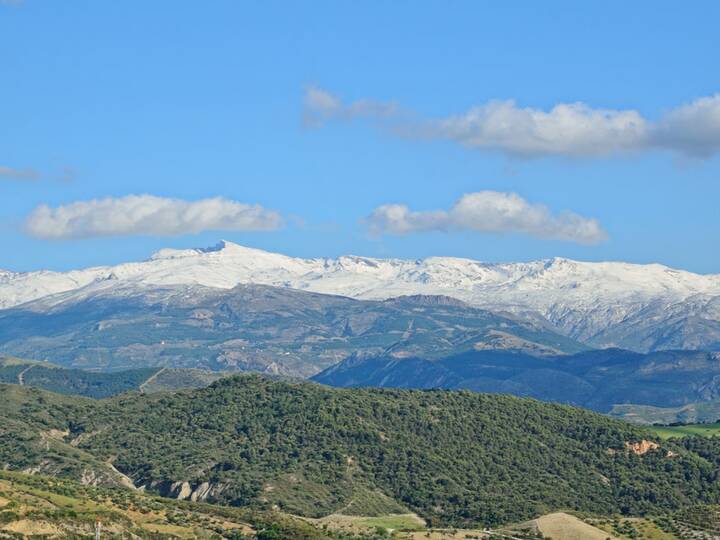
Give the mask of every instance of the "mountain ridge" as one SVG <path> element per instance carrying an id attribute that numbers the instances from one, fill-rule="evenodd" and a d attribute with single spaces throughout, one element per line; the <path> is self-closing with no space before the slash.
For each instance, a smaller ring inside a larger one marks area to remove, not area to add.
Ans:
<path id="1" fill-rule="evenodd" d="M 229 290 L 199 286 L 138 286 L 103 281 L 75 290 L 46 297 L 0 312 L 0 352 L 21 357 L 50 360 L 68 367 L 111 370 L 145 367 L 198 367 L 215 370 L 253 370 L 295 376 L 309 376 L 353 353 L 438 356 L 473 348 L 520 348 L 542 354 L 580 351 L 587 347 L 552 330 L 547 320 L 530 321 L 507 314 L 497 314 L 447 298 L 415 296 L 395 298 L 387 301 L 372 301 L 264 285 L 243 284 Z"/>
<path id="2" fill-rule="evenodd" d="M 365 358 L 356 356 L 350 357 L 312 377 L 313 381 L 338 387 L 438 388 L 510 394 L 583 407 L 603 413 L 610 413 L 613 408 L 622 409 L 628 407 L 680 408 L 695 403 L 710 403 L 720 398 L 720 353 L 693 351 L 661 351 L 644 354 L 617 349 L 603 349 L 562 356 L 533 356 L 514 350 L 470 351 L 434 360 L 413 357 L 400 359 L 384 356 Z"/>
<path id="3" fill-rule="evenodd" d="M 240 284 L 259 284 L 368 300 L 384 300 L 398 296 L 437 295 L 455 298 L 475 307 L 527 317 L 542 317 L 563 334 L 597 348 L 613 346 L 644 352 L 660 349 L 720 349 L 720 274 L 701 275 L 656 264 L 642 265 L 619 262 L 581 262 L 559 257 L 522 263 L 487 263 L 463 258 L 439 257 L 411 260 L 344 256 L 336 258 L 302 259 L 242 246 L 224 241 L 210 248 L 158 251 L 146 261 L 62 272 L 43 271 L 24 273 L 0 272 L 0 310 L 87 287 L 120 290 L 126 286 L 202 286 L 228 290 Z"/>

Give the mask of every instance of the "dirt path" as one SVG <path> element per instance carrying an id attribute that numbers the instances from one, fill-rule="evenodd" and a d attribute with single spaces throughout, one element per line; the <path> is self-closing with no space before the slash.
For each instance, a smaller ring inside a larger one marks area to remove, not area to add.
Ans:
<path id="1" fill-rule="evenodd" d="M 138 391 L 142 393 L 143 391 L 144 393 L 144 387 L 155 380 L 155 379 L 167 369 L 165 366 L 151 376 L 146 380 L 138 387 Z"/>
<path id="2" fill-rule="evenodd" d="M 21 386 L 25 385 L 24 384 L 24 375 L 31 369 L 35 366 L 35 364 L 31 364 L 20 372 L 19 374 L 18 372 L 18 384 Z"/>

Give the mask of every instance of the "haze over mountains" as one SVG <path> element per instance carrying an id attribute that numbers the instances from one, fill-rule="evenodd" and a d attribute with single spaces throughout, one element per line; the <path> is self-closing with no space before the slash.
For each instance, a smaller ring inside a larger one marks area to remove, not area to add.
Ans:
<path id="1" fill-rule="evenodd" d="M 466 259 L 436 257 L 420 260 L 378 259 L 351 256 L 334 259 L 299 259 L 223 242 L 212 248 L 183 250 L 163 249 L 146 261 L 60 273 L 47 271 L 24 273 L 0 272 L 0 308 L 50 313 L 94 298 L 149 296 L 177 296 L 181 286 L 187 295 L 209 288 L 228 291 L 240 284 L 266 285 L 367 300 L 381 300 L 406 295 L 443 295 L 495 313 L 509 313 L 539 325 L 546 325 L 558 333 L 591 347 L 618 347 L 641 352 L 671 349 L 717 350 L 720 346 L 720 275 L 700 275 L 659 265 L 640 265 L 616 262 L 588 263 L 559 258 L 525 263 L 487 263 Z"/>

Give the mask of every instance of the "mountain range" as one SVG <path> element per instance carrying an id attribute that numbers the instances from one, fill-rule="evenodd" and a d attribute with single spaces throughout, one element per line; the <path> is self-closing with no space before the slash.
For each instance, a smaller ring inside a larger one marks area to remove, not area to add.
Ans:
<path id="1" fill-rule="evenodd" d="M 719 354 L 693 351 L 663 351 L 644 355 L 621 350 L 600 350 L 560 356 L 531 355 L 517 351 L 473 351 L 434 360 L 388 356 L 352 356 L 312 377 L 315 382 L 338 387 L 368 387 L 420 389 L 470 390 L 489 393 L 504 393 L 588 408 L 638 424 L 706 423 L 720 419 L 720 358 Z M 64 394 L 102 399 L 134 391 L 147 394 L 205 387 L 222 378 L 233 376 L 238 372 L 165 367 L 139 368 L 116 371 L 89 371 L 10 357 L 0 357 L 0 382 L 38 388 Z M 272 376 L 275 381 L 294 381 L 289 377 Z"/>
<path id="2" fill-rule="evenodd" d="M 589 263 L 560 258 L 522 263 L 486 263 L 467 259 L 435 257 L 419 260 L 382 259 L 348 256 L 331 259 L 301 259 L 244 247 L 228 242 L 221 242 L 213 248 L 180 250 L 162 249 L 146 261 L 65 272 L 42 271 L 23 273 L 0 271 L 0 308 L 8 309 L 42 299 L 33 309 L 50 310 L 62 304 L 110 296 L 127 297 L 147 290 L 168 289 L 191 291 L 207 289 L 226 291 L 243 284 L 263 285 L 366 300 L 384 300 L 400 296 L 439 295 L 457 299 L 473 307 L 543 323 L 558 333 L 591 347 L 616 347 L 642 352 L 672 349 L 720 350 L 720 275 L 701 275 L 656 264 L 642 265 L 617 262 Z"/>
<path id="3" fill-rule="evenodd" d="M 657 418 L 715 418 L 716 403 L 720 395 L 720 276 L 703 276 L 659 266 L 618 263 L 584 263 L 562 259 L 512 264 L 489 264 L 465 259 L 437 258 L 413 261 L 342 257 L 335 259 L 297 259 L 223 242 L 211 249 L 161 250 L 147 261 L 68 272 L 0 273 L 0 354 L 46 361 L 65 368 L 117 373 L 98 387 L 100 376 L 75 372 L 71 377 L 50 371 L 46 365 L 29 373 L 38 386 L 89 395 L 110 395 L 122 389 L 136 389 L 150 376 L 163 388 L 155 374 L 162 369 L 170 387 L 202 386 L 215 379 L 209 372 L 257 371 L 282 376 L 308 378 L 330 385 L 461 389 L 506 393 L 580 406 L 645 423 Z M 6 369 L 10 382 L 16 382 L 15 367 Z"/>
<path id="4" fill-rule="evenodd" d="M 21 479 L 22 493 L 3 491 L 6 500 L 25 496 L 32 483 L 25 474 L 75 479 L 94 488 L 62 487 L 65 493 L 107 494 L 125 512 L 125 488 L 138 495 L 132 505 L 163 507 L 158 496 L 203 503 L 207 515 L 188 517 L 179 506 L 152 527 L 201 526 L 229 536 L 241 515 L 220 523 L 221 509 L 206 503 L 241 507 L 248 530 L 263 531 L 271 515 L 273 529 L 303 530 L 307 538 L 323 537 L 330 518 L 410 519 L 430 527 L 500 527 L 502 538 L 536 538 L 542 529 L 508 531 L 502 527 L 566 509 L 598 526 L 599 537 L 635 538 L 651 526 L 673 538 L 704 534 L 718 514 L 718 438 L 662 439 L 651 430 L 607 417 L 614 415 L 636 423 L 691 418 L 714 419 L 720 397 L 720 276 L 703 276 L 655 265 L 579 262 L 562 259 L 512 264 L 491 264 L 449 257 L 410 261 L 361 258 L 297 259 L 225 243 L 209 249 L 163 250 L 144 262 L 68 272 L 0 273 L 0 353 L 51 362 L 0 358 L 0 466 L 6 479 Z M 124 530 L 139 531 L 143 526 L 115 513 Z M 14 525 L 28 520 L 18 513 L 1 517 Z M 78 522 L 76 511 L 72 527 L 87 531 L 91 521 Z M 238 371 L 260 371 L 271 375 L 231 375 Z M 464 537 L 497 537 L 481 530 Z"/>
<path id="5" fill-rule="evenodd" d="M 578 352 L 588 347 L 555 332 L 546 321 L 521 319 L 511 314 L 496 314 L 448 297 L 417 296 L 371 301 L 262 285 L 238 285 L 228 290 L 200 285 L 116 285 L 106 288 L 103 283 L 39 299 L 0 312 L 0 353 L 48 361 L 72 368 L 115 370 L 154 367 L 174 367 L 256 371 L 307 378 L 353 354 L 437 358 L 469 350 L 515 349 L 543 355 Z"/>
<path id="6" fill-rule="evenodd" d="M 699 402 L 715 403 L 720 397 L 720 353 L 696 351 L 661 351 L 645 354 L 617 349 L 605 349 L 558 356 L 536 356 L 516 351 L 470 351 L 436 360 L 419 358 L 367 357 L 351 357 L 313 377 L 316 382 L 342 387 L 444 388 L 509 394 L 584 407 L 603 413 L 611 413 L 632 421 L 649 423 L 645 418 L 654 418 L 643 407 L 676 408 Z"/>

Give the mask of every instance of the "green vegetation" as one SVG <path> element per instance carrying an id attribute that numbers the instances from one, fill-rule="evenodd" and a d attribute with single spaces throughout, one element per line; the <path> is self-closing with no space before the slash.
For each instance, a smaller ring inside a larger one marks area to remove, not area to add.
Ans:
<path id="1" fill-rule="evenodd" d="M 603 540 L 608 537 L 638 540 L 662 540 L 709 539 L 720 532 L 720 507 L 693 506 L 676 513 L 645 519 L 577 514 L 582 521 L 566 514 L 553 514 L 528 522 L 484 533 L 479 530 L 455 529 L 426 529 L 418 518 L 411 515 L 389 515 L 370 518 L 336 515 L 317 521 L 298 518 L 275 511 L 260 511 L 244 508 L 234 508 L 163 498 L 128 489 L 88 486 L 69 480 L 0 470 L 0 538 L 87 538 L 92 536 L 97 518 L 102 523 L 102 537 L 164 539 L 227 538 L 237 540 L 384 540 L 462 540 L 505 540 L 509 538 L 535 540 L 549 537 L 539 531 L 549 526 L 555 540 L 567 538 L 590 538 L 582 523 L 587 523 L 607 533 L 591 537 Z"/>
<path id="2" fill-rule="evenodd" d="M 156 497 L 129 490 L 91 487 L 67 480 L 0 471 L 0 538 L 50 537 L 83 538 L 92 536 L 96 519 L 101 520 L 103 536 L 143 538 L 193 538 L 272 539 L 325 540 L 344 537 L 325 532 L 302 520 L 274 512 L 260 512 L 184 502 Z"/>
<path id="3" fill-rule="evenodd" d="M 221 379 L 206 389 L 154 395 L 128 394 L 102 401 L 72 398 L 16 386 L 1 386 L 0 416 L 7 420 L 0 427 L 0 465 L 74 477 L 93 475 L 100 484 L 121 484 L 122 478 L 110 468 L 110 462 L 136 485 L 161 495 L 193 497 L 215 503 L 317 517 L 344 511 L 374 515 L 416 512 L 433 526 L 490 525 L 524 520 L 558 509 L 574 509 L 609 514 L 646 515 L 720 500 L 720 439 L 691 438 L 665 442 L 639 455 L 628 445 L 654 438 L 648 431 L 588 411 L 507 396 L 477 394 L 470 392 L 333 389 L 313 384 L 275 381 L 257 375 Z"/>
<path id="4" fill-rule="evenodd" d="M 711 437 L 716 435 L 720 435 L 720 423 L 713 423 L 711 424 L 687 424 L 667 426 L 653 426 L 649 428 L 662 439 L 667 439 L 681 437 L 694 436 Z"/>
<path id="5" fill-rule="evenodd" d="M 145 368 L 105 373 L 92 372 L 76 369 L 65 369 L 46 362 L 36 362 L 11 358 L 0 358 L 0 382 L 32 386 L 58 393 L 80 395 L 95 398 L 103 398 L 138 389 L 141 384 L 153 375 L 158 372 L 158 368 Z"/>
<path id="6" fill-rule="evenodd" d="M 418 522 L 418 520 L 410 515 L 389 515 L 385 516 L 364 518 L 357 521 L 360 525 L 373 528 L 379 528 L 395 530 L 415 530 L 423 527 Z"/>

